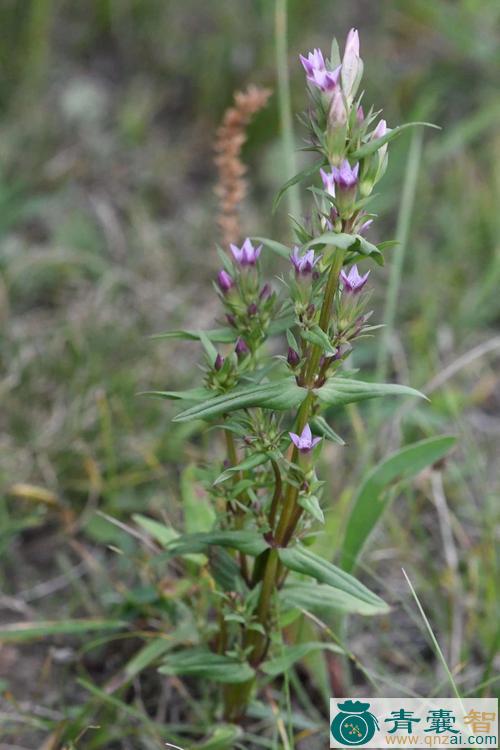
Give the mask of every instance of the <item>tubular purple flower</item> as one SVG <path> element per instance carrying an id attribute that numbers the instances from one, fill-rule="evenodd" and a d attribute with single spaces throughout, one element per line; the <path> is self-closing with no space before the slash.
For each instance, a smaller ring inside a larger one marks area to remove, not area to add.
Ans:
<path id="1" fill-rule="evenodd" d="M 291 347 L 288 348 L 287 360 L 288 364 L 292 367 L 296 367 L 300 362 L 300 357 L 298 353 Z"/>
<path id="2" fill-rule="evenodd" d="M 250 351 L 249 348 L 244 340 L 240 337 L 237 341 L 235 347 L 235 352 L 239 358 L 247 355 Z"/>
<path id="3" fill-rule="evenodd" d="M 305 254 L 301 256 L 298 246 L 295 246 L 291 255 L 289 256 L 297 276 L 306 276 L 311 275 L 314 267 L 323 256 L 316 256 L 312 249 L 305 252 Z"/>
<path id="4" fill-rule="evenodd" d="M 332 170 L 333 178 L 336 185 L 341 189 L 349 189 L 357 185 L 359 172 L 359 163 L 357 163 L 352 167 L 347 159 L 344 159 L 339 168 L 334 167 Z"/>
<path id="5" fill-rule="evenodd" d="M 334 92 L 331 100 L 328 115 L 328 128 L 329 134 L 341 131 L 345 138 L 345 134 L 343 131 L 346 125 L 348 117 L 346 106 L 342 92 L 338 87 Z"/>
<path id="6" fill-rule="evenodd" d="M 218 353 L 215 360 L 214 365 L 214 370 L 219 371 L 222 367 L 224 363 L 224 357 L 222 357 L 220 353 Z"/>
<path id="7" fill-rule="evenodd" d="M 231 290 L 234 286 L 234 281 L 230 275 L 230 274 L 225 271 L 226 270 L 222 270 L 218 273 L 217 280 L 220 290 L 225 294 Z"/>
<path id="8" fill-rule="evenodd" d="M 307 58 L 303 55 L 299 55 L 302 64 L 305 70 L 308 77 L 313 75 L 313 70 L 325 70 L 326 68 L 324 59 L 322 51 L 318 48 L 314 48 L 313 52 L 309 52 Z"/>
<path id="9" fill-rule="evenodd" d="M 343 285 L 344 292 L 348 294 L 358 294 L 363 288 L 367 282 L 370 271 L 369 271 L 363 276 L 360 275 L 356 264 L 355 263 L 347 273 L 342 269 L 340 273 L 340 279 Z"/>
<path id="10" fill-rule="evenodd" d="M 341 66 L 333 70 L 327 70 L 322 52 L 316 48 L 313 52 L 309 52 L 307 57 L 300 55 L 301 62 L 306 72 L 307 80 L 325 93 L 333 91 L 336 88 L 340 74 Z"/>
<path id="11" fill-rule="evenodd" d="M 312 433 L 308 424 L 306 424 L 300 436 L 292 432 L 288 432 L 293 443 L 300 453 L 309 453 L 321 441 L 321 437 L 312 437 Z"/>
<path id="12" fill-rule="evenodd" d="M 324 188 L 327 193 L 333 197 L 335 197 L 335 185 L 334 176 L 333 172 L 327 172 L 320 167 L 320 173 Z"/>
<path id="13" fill-rule="evenodd" d="M 259 258 L 262 249 L 262 245 L 254 247 L 249 237 L 245 240 L 240 248 L 233 244 L 230 245 L 231 252 L 235 261 L 241 266 L 254 266 Z"/>

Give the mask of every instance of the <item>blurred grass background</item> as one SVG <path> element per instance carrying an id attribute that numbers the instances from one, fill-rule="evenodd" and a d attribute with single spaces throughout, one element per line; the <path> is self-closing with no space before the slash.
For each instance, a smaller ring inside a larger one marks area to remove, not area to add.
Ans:
<path id="1" fill-rule="evenodd" d="M 1 330 L 0 412 L 0 527 L 2 619 L 102 614 L 144 605 L 144 570 L 136 601 L 130 592 L 138 573 L 124 557 L 110 555 L 106 545 L 118 544 L 136 554 L 133 540 L 95 512 L 99 510 L 127 523 L 133 511 L 177 518 L 181 465 L 199 457 L 199 440 L 183 448 L 191 427 L 172 426 L 166 404 L 136 397 L 138 390 L 178 386 L 199 379 L 197 346 L 149 341 L 148 335 L 177 327 L 209 327 L 219 310 L 210 285 L 217 268 L 213 153 L 213 134 L 235 90 L 252 82 L 276 88 L 273 3 L 268 0 L 86 0 L 3 0 L 0 7 L 0 319 Z M 433 391 L 431 405 L 414 407 L 400 419 L 393 413 L 351 412 L 334 425 L 353 445 L 349 460 L 337 449 L 325 461 L 332 494 L 347 505 L 354 485 L 371 461 L 408 440 L 447 431 L 459 437 L 459 447 L 445 467 L 411 489 L 406 488 L 367 562 L 370 572 L 406 598 L 400 565 L 409 569 L 446 652 L 468 690 L 492 678 L 498 645 L 496 531 L 498 527 L 500 408 L 500 240 L 500 52 L 500 7 L 495 0 L 339 0 L 289 1 L 289 60 L 294 112 L 305 107 L 304 81 L 297 54 L 318 45 L 328 50 L 333 33 L 342 40 L 351 25 L 360 29 L 367 101 L 383 107 L 389 126 L 415 118 L 436 122 L 443 131 L 425 131 L 421 153 L 415 150 L 416 199 L 399 223 L 408 224 L 408 238 L 389 360 L 390 377 Z M 251 193 L 243 214 L 246 231 L 290 241 L 285 202 L 273 218 L 269 205 L 287 173 L 280 141 L 276 95 L 252 125 L 244 156 L 250 167 Z M 409 621 L 397 629 L 361 625 L 357 644 L 380 675 L 395 675 L 409 689 L 435 688 L 434 665 L 426 663 L 419 626 Z M 380 216 L 371 238 L 379 240 L 395 237 L 411 136 L 404 135 L 394 144 L 377 207 Z M 46 652 L 10 650 L 0 658 L 4 689 L 25 695 L 32 673 L 46 667 Z M 74 689 L 47 678 L 43 700 L 36 691 L 17 712 L 31 717 L 35 703 L 46 707 L 37 720 L 48 726 L 66 701 L 81 701 Z M 373 273 L 375 321 L 383 319 L 390 263 Z M 361 346 L 355 362 L 375 372 L 379 339 Z M 73 661 L 55 653 L 53 669 L 74 670 Z M 9 663 L 33 659 L 13 677 Z"/>

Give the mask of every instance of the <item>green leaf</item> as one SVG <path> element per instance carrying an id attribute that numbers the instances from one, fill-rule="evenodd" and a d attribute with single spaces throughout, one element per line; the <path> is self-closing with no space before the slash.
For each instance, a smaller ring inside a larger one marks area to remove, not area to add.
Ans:
<path id="1" fill-rule="evenodd" d="M 325 650 L 341 654 L 345 652 L 338 646 L 334 644 L 323 642 L 308 642 L 295 645 L 283 647 L 283 653 L 278 657 L 263 662 L 260 667 L 264 673 L 274 678 L 280 674 L 287 672 L 296 662 L 316 651 Z"/>
<path id="2" fill-rule="evenodd" d="M 226 531 L 216 531 L 205 533 L 189 534 L 183 535 L 172 541 L 166 548 L 169 555 L 183 555 L 187 553 L 208 553 L 208 548 L 213 545 L 217 545 L 238 550 L 246 554 L 255 556 L 260 554 L 266 550 L 269 546 L 261 534 L 254 531 L 238 530 Z"/>
<path id="3" fill-rule="evenodd" d="M 206 337 L 213 343 L 232 343 L 236 338 L 235 328 L 225 327 L 223 328 L 208 330 L 203 332 Z M 200 331 L 190 330 L 174 330 L 153 335 L 150 338 L 154 340 L 161 339 L 172 339 L 191 340 L 195 341 L 200 340 Z"/>
<path id="4" fill-rule="evenodd" d="M 175 539 L 179 537 L 179 535 L 177 531 L 164 523 L 155 520 L 140 514 L 134 514 L 132 517 L 135 522 L 140 526 L 154 539 L 159 542 L 162 546 L 166 546 Z"/>
<path id="5" fill-rule="evenodd" d="M 335 356 L 336 351 L 333 347 L 327 334 L 321 329 L 319 325 L 314 325 L 311 329 L 302 331 L 302 337 L 309 342 L 318 345 L 327 356 Z"/>
<path id="6" fill-rule="evenodd" d="M 231 327 L 225 327 L 221 328 L 208 330 L 201 332 L 213 343 L 235 343 L 237 336 L 235 329 Z M 200 341 L 200 331 L 192 330 L 174 330 L 156 334 L 150 337 L 153 340 L 168 339 L 176 339 L 196 341 Z M 278 318 L 272 322 L 269 327 L 269 334 L 274 335 L 280 333 L 294 324 L 294 317 L 287 317 L 285 318 Z M 291 253 L 288 249 L 288 255 Z"/>
<path id="7" fill-rule="evenodd" d="M 371 243 L 366 240 L 363 236 L 359 235 L 354 235 L 360 244 L 356 247 L 356 251 L 359 256 L 363 256 L 372 257 L 380 265 L 384 265 L 384 258 L 382 252 L 381 253 L 382 248 Z"/>
<path id="8" fill-rule="evenodd" d="M 281 243 L 271 239 L 263 237 L 253 236 L 250 240 L 262 243 L 268 249 L 282 257 L 288 259 L 290 258 L 291 251 L 289 247 Z"/>
<path id="9" fill-rule="evenodd" d="M 203 648 L 195 648 L 170 654 L 166 661 L 159 669 L 161 674 L 191 676 L 207 680 L 211 682 L 228 683 L 241 683 L 250 680 L 254 677 L 255 672 L 248 664 L 224 655 L 220 655 Z"/>
<path id="10" fill-rule="evenodd" d="M 305 390 L 297 385 L 294 377 L 288 377 L 282 380 L 264 384 L 254 385 L 238 388 L 227 394 L 221 395 L 194 406 L 182 412 L 173 419 L 177 422 L 188 421 L 194 419 L 206 419 L 235 410 L 257 406 L 278 410 L 284 410 L 298 406 L 307 395 Z"/>
<path id="11" fill-rule="evenodd" d="M 217 350 L 214 346 L 208 335 L 203 331 L 199 331 L 199 339 L 207 355 L 208 361 L 213 364 L 217 356 Z"/>
<path id="12" fill-rule="evenodd" d="M 208 551 L 209 569 L 214 579 L 223 591 L 237 591 L 241 593 L 247 593 L 247 587 L 240 573 L 240 569 L 234 558 L 222 546 L 211 546 Z"/>
<path id="13" fill-rule="evenodd" d="M 205 741 L 201 743 L 197 742 L 196 745 L 190 746 L 190 750 L 232 750 L 232 748 L 237 747 L 236 741 L 242 737 L 243 733 L 242 729 L 235 725 L 226 724 L 217 726 L 210 737 Z"/>
<path id="14" fill-rule="evenodd" d="M 282 606 L 314 612 L 324 615 L 327 610 L 349 614 L 358 614 L 366 616 L 377 615 L 388 611 L 388 607 L 383 610 L 359 599 L 343 591 L 324 584 L 314 584 L 310 582 L 306 584 L 300 583 L 286 584 L 279 593 L 280 602 Z"/>
<path id="15" fill-rule="evenodd" d="M 184 519 L 184 529 L 189 534 L 201 532 L 207 532 L 213 529 L 216 516 L 215 512 L 210 502 L 208 494 L 202 487 L 198 479 L 198 469 L 195 464 L 189 464 L 182 472 L 180 482 L 180 486 Z"/>
<path id="16" fill-rule="evenodd" d="M 25 641 L 43 637 L 48 637 L 56 635 L 82 635 L 91 631 L 118 630 L 126 628 L 129 623 L 119 620 L 87 619 L 75 619 L 71 620 L 64 620 L 29 622 L 20 622 L 14 623 L 0 627 L 0 642 Z"/>
<path id="17" fill-rule="evenodd" d="M 319 245 L 332 245 L 341 249 L 346 250 L 353 249 L 354 244 L 354 250 L 358 248 L 360 243 L 358 235 L 353 235 L 344 233 L 326 232 L 311 240 L 304 246 L 304 250 Z"/>
<path id="18" fill-rule="evenodd" d="M 278 552 L 280 560 L 285 567 L 301 574 L 311 576 L 319 582 L 347 595 L 354 600 L 361 602 L 362 606 L 368 606 L 375 613 L 388 612 L 388 606 L 384 601 L 352 576 L 301 545 L 288 548 L 281 548 Z"/>
<path id="19" fill-rule="evenodd" d="M 426 397 L 418 391 L 410 387 L 398 384 L 380 384 L 361 381 L 340 377 L 333 377 L 320 388 L 315 390 L 316 395 L 320 401 L 331 406 L 336 406 L 349 404 L 387 395 L 391 395 L 414 396 L 424 398 Z"/>
<path id="20" fill-rule="evenodd" d="M 330 426 L 322 416 L 316 416 L 309 421 L 314 433 L 318 434 L 328 439 L 337 444 L 344 446 L 345 442 Z"/>
<path id="21" fill-rule="evenodd" d="M 403 131 L 408 128 L 418 126 L 423 126 L 437 129 L 441 129 L 440 127 L 434 124 L 425 122 L 413 122 L 398 126 L 390 130 L 382 137 L 369 141 L 353 152 L 349 155 L 351 159 L 361 159 L 377 151 L 382 146 L 395 138 Z"/>
<path id="22" fill-rule="evenodd" d="M 134 677 L 162 656 L 177 644 L 173 639 L 169 639 L 162 637 L 152 639 L 141 648 L 127 664 L 125 668 L 125 673 L 130 677 Z"/>
<path id="23" fill-rule="evenodd" d="M 389 485 L 394 482 L 413 478 L 426 467 L 431 465 L 445 456 L 457 440 L 451 436 L 445 436 L 426 439 L 405 447 L 386 458 L 369 472 L 355 496 L 346 529 L 341 558 L 341 565 L 344 570 L 350 571 L 355 567 L 356 561 L 365 543 L 390 503 L 392 497 L 386 494 Z"/>
<path id="24" fill-rule="evenodd" d="M 316 174 L 320 168 L 329 164 L 325 158 L 321 158 L 320 160 L 302 170 L 290 179 L 281 187 L 276 196 L 273 203 L 272 212 L 274 213 L 277 209 L 286 191 L 291 187 L 306 178 Z"/>
<path id="25" fill-rule="evenodd" d="M 324 523 L 325 520 L 323 512 L 320 505 L 319 500 L 316 496 L 311 495 L 307 496 L 300 496 L 298 502 L 299 506 L 303 508 L 307 512 L 314 518 L 321 523 Z"/>
<path id="26" fill-rule="evenodd" d="M 246 457 L 242 462 L 237 465 L 230 467 L 220 474 L 214 482 L 214 486 L 223 483 L 228 479 L 236 472 L 250 470 L 257 467 L 270 460 L 270 456 L 265 453 L 258 452 Z"/>
<path id="27" fill-rule="evenodd" d="M 183 391 L 147 391 L 141 392 L 137 395 L 148 396 L 165 399 L 174 400 L 183 400 L 197 402 L 204 401 L 212 395 L 211 391 L 202 387 L 199 387 L 191 389 L 187 389 Z"/>

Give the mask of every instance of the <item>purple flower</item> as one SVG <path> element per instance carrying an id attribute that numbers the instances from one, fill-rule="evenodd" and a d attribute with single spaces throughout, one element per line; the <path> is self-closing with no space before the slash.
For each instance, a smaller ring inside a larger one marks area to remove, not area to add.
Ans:
<path id="1" fill-rule="evenodd" d="M 327 193 L 333 197 L 335 197 L 335 189 L 334 172 L 327 172 L 321 168 L 320 173 L 324 188 Z"/>
<path id="2" fill-rule="evenodd" d="M 365 117 L 363 107 L 360 105 L 357 110 L 356 115 L 356 119 L 358 123 L 359 124 L 360 124 L 364 121 Z"/>
<path id="3" fill-rule="evenodd" d="M 224 357 L 222 357 L 220 353 L 218 353 L 215 360 L 214 365 L 214 370 L 219 371 L 222 367 L 224 363 Z"/>
<path id="4" fill-rule="evenodd" d="M 299 253 L 299 248 L 295 246 L 291 255 L 290 254 L 290 259 L 295 271 L 298 276 L 307 276 L 311 274 L 314 267 L 321 258 L 322 256 L 315 257 L 314 251 L 312 249 L 305 252 L 305 254 L 301 256 Z"/>
<path id="5" fill-rule="evenodd" d="M 230 245 L 231 252 L 236 262 L 242 266 L 254 266 L 259 258 L 262 249 L 262 245 L 254 247 L 249 237 L 247 238 L 239 249 L 234 243 Z"/>
<path id="6" fill-rule="evenodd" d="M 234 280 L 225 270 L 221 270 L 218 274 L 217 279 L 218 284 L 222 292 L 225 294 L 231 290 L 234 286 Z"/>
<path id="7" fill-rule="evenodd" d="M 340 276 L 345 292 L 349 294 L 356 294 L 360 292 L 366 283 L 370 272 L 369 270 L 364 276 L 360 276 L 356 265 L 354 264 L 346 275 L 345 270 L 341 270 Z"/>
<path id="8" fill-rule="evenodd" d="M 292 367 L 296 367 L 299 363 L 300 361 L 300 357 L 298 353 L 291 347 L 288 348 L 287 360 L 288 364 Z"/>
<path id="9" fill-rule="evenodd" d="M 309 52 L 307 57 L 300 55 L 301 62 L 306 72 L 307 80 L 324 92 L 330 92 L 334 90 L 337 85 L 341 69 L 341 65 L 333 71 L 327 70 L 322 52 L 315 48 L 313 52 Z"/>
<path id="10" fill-rule="evenodd" d="M 293 443 L 300 453 L 308 453 L 321 441 L 321 437 L 312 437 L 311 429 L 308 424 L 306 424 L 300 436 L 292 432 L 288 432 Z"/>
<path id="11" fill-rule="evenodd" d="M 235 353 L 240 357 L 246 356 L 249 352 L 250 351 L 246 343 L 242 338 L 238 338 L 238 339 L 235 346 Z"/>
<path id="12" fill-rule="evenodd" d="M 352 167 L 347 159 L 344 160 L 339 168 L 333 167 L 332 172 L 335 184 L 341 189 L 348 189 L 353 187 L 358 183 L 359 167 L 359 163 L 357 163 Z"/>

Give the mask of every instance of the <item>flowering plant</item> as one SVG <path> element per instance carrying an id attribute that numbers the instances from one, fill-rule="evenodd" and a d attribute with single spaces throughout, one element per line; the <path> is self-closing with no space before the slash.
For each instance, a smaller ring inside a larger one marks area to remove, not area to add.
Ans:
<path id="1" fill-rule="evenodd" d="M 222 265 L 215 284 L 225 315 L 226 326 L 209 331 L 174 334 L 201 341 L 206 355 L 204 386 L 181 392 L 156 392 L 157 396 L 184 401 L 187 407 L 174 417 L 176 422 L 202 420 L 217 425 L 224 434 L 227 454 L 223 464 L 207 466 L 203 474 L 213 511 L 208 529 L 175 537 L 166 546 L 168 555 L 182 557 L 208 571 L 209 608 L 214 616 L 205 621 L 194 647 L 171 653 L 161 669 L 164 673 L 196 676 L 223 684 L 224 712 L 228 721 L 242 718 L 260 674 L 278 675 L 276 648 L 282 628 L 306 609 L 375 615 L 388 611 L 385 602 L 351 575 L 314 553 L 310 546 L 324 519 L 323 483 L 316 472 L 323 441 L 345 444 L 323 415 L 345 405 L 387 395 L 419 396 L 418 392 L 404 385 L 370 383 L 354 378 L 343 366 L 357 340 L 374 330 L 367 310 L 369 270 L 360 273 L 357 263 L 382 263 L 385 243 L 374 245 L 365 236 L 375 217 L 368 210 L 372 190 L 387 169 L 387 145 L 403 128 L 390 129 L 372 108 L 365 114 L 358 92 L 363 69 L 357 30 L 350 30 L 342 59 L 334 40 L 330 60 L 318 49 L 300 58 L 306 74 L 311 104 L 302 121 L 308 131 L 308 150 L 318 153 L 319 161 L 289 181 L 280 192 L 316 173 L 322 182 L 311 188 L 314 205 L 307 223 L 294 219 L 296 243 L 293 248 L 263 237 L 251 237 L 221 253 Z M 262 276 L 261 257 L 266 251 L 277 253 L 287 264 L 281 296 Z M 269 338 L 285 334 L 288 343 L 281 356 L 272 357 L 265 345 Z M 293 663 L 291 652 L 285 663 Z"/>

